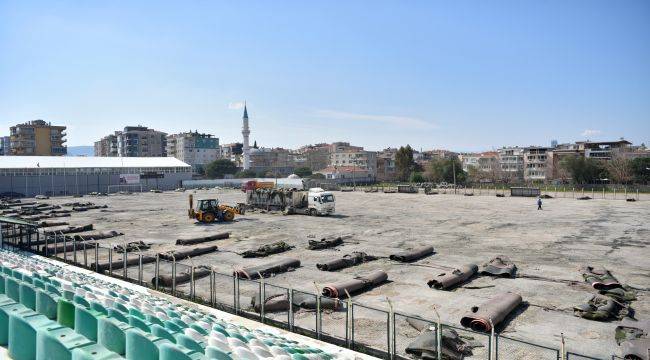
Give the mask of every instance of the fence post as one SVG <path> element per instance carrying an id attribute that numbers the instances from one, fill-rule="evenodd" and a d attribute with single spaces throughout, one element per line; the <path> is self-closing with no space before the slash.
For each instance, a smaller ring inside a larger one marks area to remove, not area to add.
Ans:
<path id="1" fill-rule="evenodd" d="M 113 265 L 112 261 L 113 249 L 112 247 L 109 247 L 109 275 L 113 276 L 112 275 L 112 271 Z"/>
<path id="2" fill-rule="evenodd" d="M 233 278 L 233 287 L 234 291 L 233 292 L 234 300 L 235 314 L 239 314 L 239 277 L 237 272 L 235 270 L 235 275 Z"/>
<path id="3" fill-rule="evenodd" d="M 141 253 L 139 253 L 138 256 L 139 256 L 138 267 L 138 282 L 142 287 L 143 279 L 143 257 Z"/>
<path id="4" fill-rule="evenodd" d="M 573 198 L 575 198 L 575 187 L 573 187 L 572 190 Z"/>
<path id="5" fill-rule="evenodd" d="M 48 235 L 46 231 L 44 238 L 45 236 L 45 243 L 43 252 L 45 257 L 48 257 Z M 4 246 L 4 241 L 3 244 Z"/>
<path id="6" fill-rule="evenodd" d="M 627 189 L 625 186 L 624 191 L 624 199 L 627 199 Z"/>
<path id="7" fill-rule="evenodd" d="M 288 321 L 289 331 L 293 332 L 294 330 L 294 324 L 293 326 L 294 321 L 293 302 L 293 288 L 291 287 L 288 291 L 289 308 L 288 313 Z M 347 340 L 347 335 L 346 338 Z"/>
<path id="8" fill-rule="evenodd" d="M 159 288 L 159 277 L 160 265 L 160 261 L 159 254 L 156 254 L 155 271 L 155 275 L 154 280 L 155 278 L 155 290 L 158 290 Z"/>
<path id="9" fill-rule="evenodd" d="M 605 199 L 605 187 L 603 187 L 602 192 L 602 198 Z"/>
<path id="10" fill-rule="evenodd" d="M 641 200 L 640 199 L 639 194 L 639 189 L 636 190 L 637 194 L 637 201 Z"/>
<path id="11" fill-rule="evenodd" d="M 171 291 L 172 295 L 175 295 L 176 291 L 176 260 L 174 256 L 172 254 L 172 287 Z"/>
<path id="12" fill-rule="evenodd" d="M 494 325 L 490 317 L 488 320 L 490 324 L 491 328 L 490 337 L 490 345 L 491 343 L 488 359 L 491 360 L 497 360 L 498 358 L 498 348 L 497 341 L 495 336 Z"/>
<path id="13" fill-rule="evenodd" d="M 591 196 L 593 200 L 594 198 L 594 188 L 592 187 L 591 191 L 592 189 L 592 196 Z"/>
<path id="14" fill-rule="evenodd" d="M 616 199 L 616 189 L 614 186 L 613 193 L 613 198 Z"/>
<path id="15" fill-rule="evenodd" d="M 68 263 L 67 262 L 67 239 L 65 234 L 61 234 L 63 239 L 63 251 L 64 253 L 63 258 L 64 262 Z M 57 251 L 58 253 L 58 248 Z"/>
<path id="16" fill-rule="evenodd" d="M 99 243 L 96 242 L 95 245 L 95 271 L 98 272 L 99 272 L 99 264 L 98 253 L 99 253 L 98 249 Z"/>
<path id="17" fill-rule="evenodd" d="M 212 267 L 210 270 L 210 287 L 209 285 L 210 293 L 210 303 L 213 308 L 215 305 L 214 287 L 215 285 L 215 275 L 214 270 Z"/>
<path id="18" fill-rule="evenodd" d="M 127 266 L 128 254 L 127 247 L 125 244 L 123 252 L 123 278 L 126 279 L 127 279 L 128 272 L 127 271 Z"/>
<path id="19" fill-rule="evenodd" d="M 561 334 L 561 338 L 560 351 L 561 352 L 560 357 L 561 360 L 566 360 L 565 342 L 564 336 L 562 332 Z"/>
<path id="20" fill-rule="evenodd" d="M 434 312 L 436 315 L 436 346 L 437 360 L 442 360 L 442 325 L 440 316 L 437 310 L 437 308 L 434 304 L 433 308 Z"/>
<path id="21" fill-rule="evenodd" d="M 73 237 L 73 262 L 76 266 L 77 264 L 77 252 L 76 248 L 77 238 L 75 237 Z"/>
<path id="22" fill-rule="evenodd" d="M 82 242 L 83 248 L 84 266 L 86 268 L 88 268 L 87 259 L 87 249 L 86 242 L 84 241 Z"/>
<path id="23" fill-rule="evenodd" d="M 190 283 L 190 297 L 194 302 L 195 298 L 195 267 L 193 266 L 191 266 Z"/>
<path id="24" fill-rule="evenodd" d="M 393 306 L 391 301 L 387 297 L 388 306 L 389 304 L 388 323 L 388 331 L 387 338 L 388 344 L 387 348 L 389 352 L 389 359 L 393 360 L 396 353 L 395 346 L 395 322 L 394 311 Z"/>
<path id="25" fill-rule="evenodd" d="M 264 277 L 260 275 L 260 280 L 259 284 L 260 288 L 259 290 L 260 296 L 260 319 L 262 323 L 264 323 L 265 315 L 264 311 L 265 297 L 265 290 Z M 288 305 L 292 307 L 292 304 Z"/>

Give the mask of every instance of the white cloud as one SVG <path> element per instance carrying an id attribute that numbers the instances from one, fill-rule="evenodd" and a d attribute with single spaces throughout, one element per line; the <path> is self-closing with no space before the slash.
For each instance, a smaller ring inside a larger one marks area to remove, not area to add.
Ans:
<path id="1" fill-rule="evenodd" d="M 588 137 L 597 136 L 601 134 L 602 134 L 602 132 L 601 130 L 587 129 L 583 131 L 581 135 L 585 137 Z"/>
<path id="2" fill-rule="evenodd" d="M 362 114 L 345 112 L 330 110 L 316 110 L 314 114 L 317 117 L 327 118 L 339 120 L 356 121 L 362 121 L 382 123 L 391 125 L 395 125 L 408 128 L 425 129 L 433 129 L 438 127 L 434 124 L 417 118 L 401 116 L 385 115 L 380 115 Z"/>
<path id="3" fill-rule="evenodd" d="M 230 102 L 228 105 L 228 109 L 235 110 L 239 109 L 243 109 L 244 105 L 244 102 L 238 101 L 240 102 Z"/>

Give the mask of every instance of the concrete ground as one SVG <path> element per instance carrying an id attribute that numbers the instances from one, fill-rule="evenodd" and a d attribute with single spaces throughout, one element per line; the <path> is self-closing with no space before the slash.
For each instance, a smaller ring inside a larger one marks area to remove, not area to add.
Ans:
<path id="1" fill-rule="evenodd" d="M 396 311 L 435 319 L 434 308 L 438 310 L 443 322 L 459 326 L 460 317 L 473 305 L 478 305 L 498 293 L 508 291 L 520 293 L 526 303 L 500 329 L 502 335 L 556 348 L 560 347 L 560 333 L 564 334 L 568 351 L 604 358 L 616 352 L 614 337 L 615 322 L 597 322 L 574 317 L 572 307 L 581 303 L 595 291 L 583 283 L 578 267 L 587 264 L 606 266 L 622 283 L 641 289 L 633 306 L 639 319 L 650 318 L 650 250 L 650 202 L 642 195 L 638 202 L 598 199 L 582 201 L 571 198 L 544 199 L 544 211 L 537 211 L 534 199 L 486 196 L 362 193 L 336 192 L 336 215 L 328 217 L 288 216 L 272 213 L 250 212 L 227 224 L 200 225 L 186 217 L 189 190 L 184 193 L 174 192 L 73 198 L 55 198 L 43 202 L 91 201 L 100 204 L 108 204 L 110 208 L 73 214 L 69 221 L 73 224 L 93 223 L 98 230 L 118 230 L 126 233 L 124 237 L 102 240 L 103 244 L 140 240 L 154 244 L 149 253 L 175 248 L 175 239 L 228 231 L 232 232 L 231 239 L 214 241 L 221 251 L 183 262 L 211 266 L 220 272 L 231 274 L 233 267 L 254 265 L 286 257 L 301 259 L 302 268 L 265 280 L 272 284 L 310 292 L 315 292 L 314 281 L 320 287 L 329 282 L 348 279 L 355 274 L 380 269 L 387 271 L 390 282 L 354 297 L 355 302 L 376 308 L 388 309 L 388 298 Z M 449 268 L 472 262 L 480 264 L 497 255 L 506 255 L 518 266 L 518 276 L 514 279 L 479 277 L 452 291 L 432 290 L 427 285 L 427 280 Z M 397 251 L 421 245 L 434 245 L 436 254 L 409 264 L 401 264 L 384 258 L 337 272 L 320 272 L 314 264 L 355 251 L 385 257 Z M 355 340 L 381 348 L 386 348 L 386 315 L 355 307 Z M 521 346 L 502 338 L 500 344 L 500 359 L 551 358 L 543 349 Z M 295 246 L 294 250 L 265 258 L 243 259 L 236 253 L 280 240 Z M 309 238 L 345 234 L 354 236 L 334 250 L 312 251 L 306 249 Z M 236 190 L 197 190 L 195 198 L 218 198 L 225 203 L 244 202 L 244 194 Z M 323 327 L 326 332 L 344 337 L 345 312 L 324 314 Z M 398 315 L 396 324 L 398 353 L 418 334 Z M 313 313 L 296 313 L 296 325 L 313 326 Z M 232 287 L 225 281 L 218 297 L 232 302 Z M 198 282 L 197 293 L 206 294 L 208 281 L 204 279 Z M 473 351 L 481 359 L 488 349 L 478 348 Z M 485 343 L 485 337 L 474 335 L 478 341 Z M 242 291 L 253 293 L 250 287 Z"/>

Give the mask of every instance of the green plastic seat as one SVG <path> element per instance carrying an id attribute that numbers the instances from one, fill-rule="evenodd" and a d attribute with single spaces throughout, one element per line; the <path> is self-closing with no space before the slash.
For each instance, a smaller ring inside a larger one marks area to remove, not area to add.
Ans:
<path id="1" fill-rule="evenodd" d="M 7 267 L 3 267 L 3 269 L 2 269 L 4 274 L 7 275 L 12 276 L 13 272 L 13 270 L 11 268 Z"/>
<path id="2" fill-rule="evenodd" d="M 52 320 L 57 320 L 57 308 L 58 296 L 51 294 L 44 290 L 38 289 L 36 292 L 36 311 Z"/>
<path id="3" fill-rule="evenodd" d="M 128 317 L 127 315 L 128 321 L 130 325 L 143 331 L 149 333 L 151 332 L 150 326 L 151 324 L 137 317 L 129 315 Z"/>
<path id="4" fill-rule="evenodd" d="M 230 335 L 227 330 L 218 324 L 214 324 L 216 325 L 213 325 L 212 329 L 215 331 L 222 333 L 224 336 L 229 337 Z M 273 343 L 270 344 L 273 345 Z M 268 343 L 267 345 L 269 345 Z"/>
<path id="5" fill-rule="evenodd" d="M 19 294 L 20 302 L 28 308 L 35 310 L 36 308 L 36 294 L 33 285 L 24 282 L 19 285 Z"/>
<path id="6" fill-rule="evenodd" d="M 74 329 L 75 313 L 75 309 L 76 311 L 75 305 L 71 302 L 63 298 L 59 298 L 57 302 L 57 319 L 58 323 L 64 326 Z"/>
<path id="7" fill-rule="evenodd" d="M 69 301 L 73 301 L 75 295 L 74 292 L 67 290 L 63 290 L 63 298 L 64 298 Z"/>
<path id="8" fill-rule="evenodd" d="M 128 314 L 134 316 L 143 320 L 146 320 L 147 318 L 144 313 L 143 313 L 139 310 L 135 308 L 131 308 L 129 309 L 128 310 Z"/>
<path id="9" fill-rule="evenodd" d="M 131 360 L 158 360 L 159 356 L 159 346 L 164 343 L 169 343 L 168 340 L 148 334 L 136 329 L 131 329 L 126 332 L 126 351 L 125 358 Z"/>
<path id="10" fill-rule="evenodd" d="M 115 308 L 126 314 L 130 313 L 129 312 L 129 310 L 125 305 L 118 302 L 115 302 L 113 306 Z"/>
<path id="11" fill-rule="evenodd" d="M 216 347 L 212 346 L 208 346 L 205 350 L 205 354 L 208 359 L 213 360 L 232 360 L 232 357 L 227 353 Z"/>
<path id="12" fill-rule="evenodd" d="M 5 277 L 3 273 L 1 276 L 0 274 L 0 294 L 5 294 Z"/>
<path id="13" fill-rule="evenodd" d="M 166 343 L 161 345 L 159 349 L 160 353 L 159 360 L 192 360 L 205 359 L 203 353 L 192 351 L 176 345 Z"/>
<path id="14" fill-rule="evenodd" d="M 73 350 L 81 347 L 94 345 L 93 342 L 69 328 L 58 325 L 54 327 L 45 326 L 37 331 L 36 356 L 36 360 L 65 359 L 70 359 L 72 355 Z"/>
<path id="15" fill-rule="evenodd" d="M 159 318 L 154 315 L 148 314 L 146 314 L 146 317 L 145 317 L 148 322 L 152 324 L 156 324 L 164 327 L 164 322 Z"/>
<path id="16" fill-rule="evenodd" d="M 3 294 L 0 294 L 0 306 L 8 305 L 17 303 L 12 299 Z"/>
<path id="17" fill-rule="evenodd" d="M 78 295 L 74 295 L 73 300 L 74 303 L 80 305 L 81 305 L 86 308 L 90 308 L 90 304 L 87 300 L 82 297 Z"/>
<path id="18" fill-rule="evenodd" d="M 124 355 L 126 348 L 126 337 L 125 332 L 133 327 L 124 322 L 122 322 L 114 318 L 109 317 L 99 318 L 98 325 L 98 343 L 107 349 L 121 355 Z"/>
<path id="19" fill-rule="evenodd" d="M 291 356 L 293 360 L 309 360 L 309 358 L 302 354 L 298 353 L 295 353 L 291 355 Z"/>
<path id="20" fill-rule="evenodd" d="M 92 344 L 87 346 L 76 348 L 72 351 L 72 355 L 71 360 L 110 360 L 125 359 L 117 353 L 107 350 L 98 344 Z"/>
<path id="21" fill-rule="evenodd" d="M 30 360 L 36 358 L 36 351 L 37 333 L 38 329 L 47 326 L 56 326 L 56 323 L 44 316 L 31 311 L 29 315 L 14 312 L 9 315 L 9 325 L 8 348 L 10 357 L 16 360 Z"/>
<path id="22" fill-rule="evenodd" d="M 170 309 L 165 309 L 165 313 L 171 318 L 180 318 L 180 314 L 174 310 Z"/>
<path id="23" fill-rule="evenodd" d="M 9 339 L 9 320 L 10 314 L 15 313 L 25 315 L 31 314 L 33 312 L 29 309 L 28 309 L 19 303 L 14 302 L 6 305 L 0 306 L 0 346 L 7 346 Z M 9 300 L 14 301 L 13 298 Z"/>
<path id="24" fill-rule="evenodd" d="M 61 296 L 61 292 L 59 290 L 55 285 L 51 284 L 46 284 L 45 288 L 47 292 L 55 294 L 60 297 Z"/>
<path id="25" fill-rule="evenodd" d="M 188 349 L 199 352 L 203 353 L 205 350 L 205 346 L 186 335 L 182 333 L 176 335 L 176 343 Z"/>
<path id="26" fill-rule="evenodd" d="M 202 335 L 208 335 L 208 331 L 202 327 L 196 324 L 191 324 L 190 327 L 198 332 Z"/>
<path id="27" fill-rule="evenodd" d="M 14 278 L 8 276 L 6 277 L 5 278 L 5 294 L 10 298 L 18 302 L 20 301 L 19 282 L 19 281 Z"/>
<path id="28" fill-rule="evenodd" d="M 90 301 L 90 309 L 101 313 L 105 315 L 106 316 L 108 316 L 108 311 L 103 305 L 99 303 L 94 301 Z"/>
<path id="29" fill-rule="evenodd" d="M 182 329 L 184 329 L 188 327 L 188 324 L 187 324 L 179 318 L 172 318 L 170 321 L 174 323 L 180 327 Z"/>
<path id="30" fill-rule="evenodd" d="M 33 282 L 34 287 L 42 289 L 45 289 L 46 285 L 43 281 L 44 280 L 38 279 L 34 279 Z"/>
<path id="31" fill-rule="evenodd" d="M 114 308 L 109 308 L 108 311 L 108 317 L 114 318 L 121 322 L 128 323 L 129 321 L 126 315 L 120 311 Z"/>
<path id="32" fill-rule="evenodd" d="M 173 332 L 181 332 L 182 330 L 182 328 L 175 323 L 169 320 L 165 320 L 167 321 L 164 321 L 164 327 L 169 330 Z"/>
<path id="33" fill-rule="evenodd" d="M 84 336 L 94 342 L 98 341 L 97 340 L 98 319 L 104 317 L 104 315 L 98 312 L 85 308 L 82 306 L 77 306 L 75 313 L 75 321 L 74 328 L 76 332 Z"/>
<path id="34" fill-rule="evenodd" d="M 176 343 L 175 333 L 174 333 L 160 325 L 156 324 L 152 324 L 151 329 L 152 336 L 153 335 L 162 338 L 166 339 L 173 343 Z"/>

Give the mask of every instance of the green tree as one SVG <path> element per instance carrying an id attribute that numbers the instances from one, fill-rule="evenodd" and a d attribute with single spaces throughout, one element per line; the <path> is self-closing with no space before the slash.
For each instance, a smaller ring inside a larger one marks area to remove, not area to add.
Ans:
<path id="1" fill-rule="evenodd" d="M 631 161 L 630 166 L 633 178 L 635 182 L 639 183 L 646 184 L 650 183 L 650 157 L 646 157 L 642 158 L 636 158 Z"/>
<path id="2" fill-rule="evenodd" d="M 415 164 L 413 158 L 413 150 L 409 144 L 404 147 L 400 147 L 397 152 L 395 158 L 395 162 L 397 178 L 402 181 L 406 181 L 413 170 Z"/>
<path id="3" fill-rule="evenodd" d="M 601 161 L 592 158 L 578 157 L 568 157 L 563 159 L 560 165 L 563 168 L 569 173 L 573 181 L 577 184 L 588 184 L 593 183 L 602 178 L 607 178 L 608 176 L 607 170 Z"/>
<path id="4" fill-rule="evenodd" d="M 421 183 L 425 182 L 425 179 L 422 173 L 420 172 L 412 172 L 410 176 L 410 182 L 415 183 Z"/>
<path id="5" fill-rule="evenodd" d="M 314 173 L 310 176 L 308 177 L 311 179 L 324 179 L 326 178 L 324 174 L 318 173 Z"/>
<path id="6" fill-rule="evenodd" d="M 205 169 L 205 173 L 207 177 L 213 179 L 222 178 L 226 175 L 231 174 L 235 174 L 237 171 L 237 166 L 232 161 L 225 159 L 218 159 L 208 164 Z"/>
<path id="7" fill-rule="evenodd" d="M 253 170 L 247 169 L 249 170 L 244 170 L 236 173 L 235 176 L 237 178 L 249 178 L 256 177 L 257 173 Z"/>
<path id="8" fill-rule="evenodd" d="M 312 170 L 308 167 L 299 167 L 294 170 L 294 173 L 302 178 L 309 177 L 311 174 L 312 176 Z"/>
<path id="9" fill-rule="evenodd" d="M 451 159 L 436 159 L 430 161 L 427 167 L 427 177 L 434 182 L 441 182 L 454 183 L 454 170 L 456 174 L 456 184 L 464 184 L 468 175 L 462 170 L 462 165 L 456 157 Z"/>

